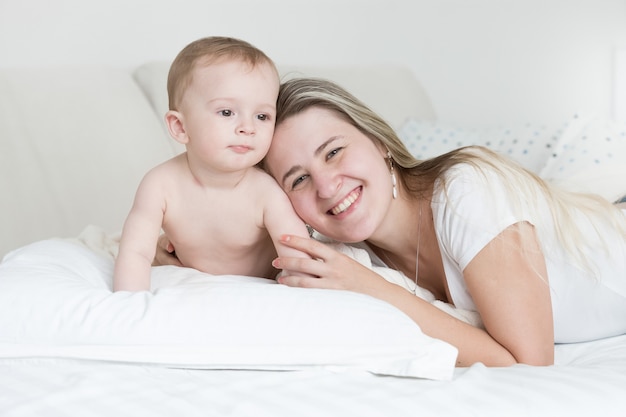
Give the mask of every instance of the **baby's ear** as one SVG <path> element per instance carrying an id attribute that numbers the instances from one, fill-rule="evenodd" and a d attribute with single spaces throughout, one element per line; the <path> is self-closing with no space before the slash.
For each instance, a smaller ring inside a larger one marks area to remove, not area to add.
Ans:
<path id="1" fill-rule="evenodd" d="M 173 110 L 169 110 L 165 116 L 165 121 L 169 132 L 173 139 L 182 144 L 188 143 L 189 139 L 187 135 L 184 127 L 182 114 L 178 112 Z"/>

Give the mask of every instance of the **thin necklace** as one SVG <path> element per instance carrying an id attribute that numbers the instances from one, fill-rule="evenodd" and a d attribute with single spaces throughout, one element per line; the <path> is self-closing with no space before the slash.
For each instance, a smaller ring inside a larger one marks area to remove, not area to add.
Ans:
<path id="1" fill-rule="evenodd" d="M 419 210 L 418 225 L 418 234 L 416 254 L 415 281 L 414 279 L 415 286 L 413 289 L 413 294 L 416 295 L 418 286 L 419 266 L 419 257 L 420 249 L 421 233 L 422 211 L 422 202 L 420 202 Z M 397 271 L 401 272 L 399 268 L 390 260 L 385 250 L 382 250 L 382 253 L 387 263 L 391 265 Z M 401 274 L 403 275 L 405 281 L 411 282 L 405 274 Z"/>

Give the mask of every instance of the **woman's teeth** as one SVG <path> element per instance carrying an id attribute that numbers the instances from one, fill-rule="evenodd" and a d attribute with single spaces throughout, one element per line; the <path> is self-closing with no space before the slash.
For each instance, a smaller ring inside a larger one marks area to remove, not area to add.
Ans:
<path id="1" fill-rule="evenodd" d="M 336 206 L 330 210 L 333 215 L 336 215 L 345 211 L 346 210 L 355 202 L 359 195 L 359 192 L 356 190 L 351 193 L 340 203 Z"/>

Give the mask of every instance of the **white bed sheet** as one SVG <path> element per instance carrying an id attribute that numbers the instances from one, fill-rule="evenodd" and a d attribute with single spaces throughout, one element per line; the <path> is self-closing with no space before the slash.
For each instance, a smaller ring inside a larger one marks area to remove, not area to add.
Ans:
<path id="1" fill-rule="evenodd" d="M 337 417 L 368 416 L 402 417 L 407 416 L 569 416 L 624 416 L 626 410 L 626 335 L 593 342 L 556 346 L 556 365 L 548 367 L 515 366 L 507 368 L 488 368 L 480 364 L 467 368 L 457 368 L 451 381 L 442 381 L 374 375 L 366 372 L 349 372 L 337 373 L 325 370 L 285 371 L 236 371 L 172 369 L 156 366 L 59 359 L 26 358 L 22 359 L 0 359 L 0 417 L 37 416 L 53 417 L 60 416 L 100 417 L 119 416 L 187 417 L 202 416 L 306 417 L 311 416 Z"/>
<path id="2" fill-rule="evenodd" d="M 84 359 L 35 354 L 25 351 L 4 355 L 0 352 L 0 417 L 44 416 L 111 417 L 125 416 L 178 417 L 209 416 L 294 417 L 321 416 L 325 417 L 492 416 L 607 416 L 626 416 L 626 335 L 591 342 L 555 346 L 555 366 L 537 367 L 518 365 L 507 368 L 488 368 L 480 364 L 467 368 L 455 368 L 451 380 L 438 380 L 379 375 L 350 367 L 311 367 L 298 370 L 248 370 L 180 369 L 145 362 Z M 98 238 L 88 246 L 105 248 L 99 234 L 89 234 Z M 48 257 L 55 257 L 55 252 L 46 252 Z"/>

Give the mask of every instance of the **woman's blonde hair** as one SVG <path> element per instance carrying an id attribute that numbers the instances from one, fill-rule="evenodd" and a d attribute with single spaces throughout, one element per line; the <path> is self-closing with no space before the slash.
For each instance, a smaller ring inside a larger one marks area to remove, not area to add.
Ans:
<path id="1" fill-rule="evenodd" d="M 586 236 L 582 236 L 573 216 L 574 209 L 585 214 L 591 221 L 601 239 L 602 226 L 607 224 L 626 238 L 626 218 L 616 206 L 598 196 L 568 192 L 551 186 L 536 175 L 512 161 L 484 147 L 472 146 L 457 149 L 431 159 L 420 161 L 413 156 L 390 125 L 366 105 L 340 86 L 328 80 L 317 78 L 296 78 L 282 83 L 277 104 L 277 126 L 285 120 L 311 107 L 318 107 L 333 111 L 376 143 L 388 150 L 399 179 L 413 198 L 427 198 L 436 183 L 445 190 L 445 173 L 454 166 L 463 163 L 472 165 L 480 172 L 493 171 L 500 175 L 506 188 L 508 198 L 516 209 L 530 206 L 531 214 L 536 214 L 539 209 L 537 202 L 545 199 L 550 207 L 553 226 L 549 226 L 547 221 L 542 223 L 540 215 L 531 216 L 538 220 L 535 227 L 540 244 L 551 235 L 557 237 L 559 243 L 571 257 L 575 265 L 594 274 L 593 260 L 586 259 L 585 252 Z"/>
<path id="2" fill-rule="evenodd" d="M 248 64 L 253 68 L 257 65 L 267 63 L 274 69 L 278 78 L 278 72 L 274 63 L 264 52 L 247 42 L 239 39 L 228 37 L 213 36 L 199 39 L 190 43 L 181 50 L 175 58 L 170 67 L 168 75 L 167 88 L 170 110 L 176 110 L 185 91 L 192 82 L 193 72 L 197 65 L 209 65 L 223 59 L 239 60 Z"/>

